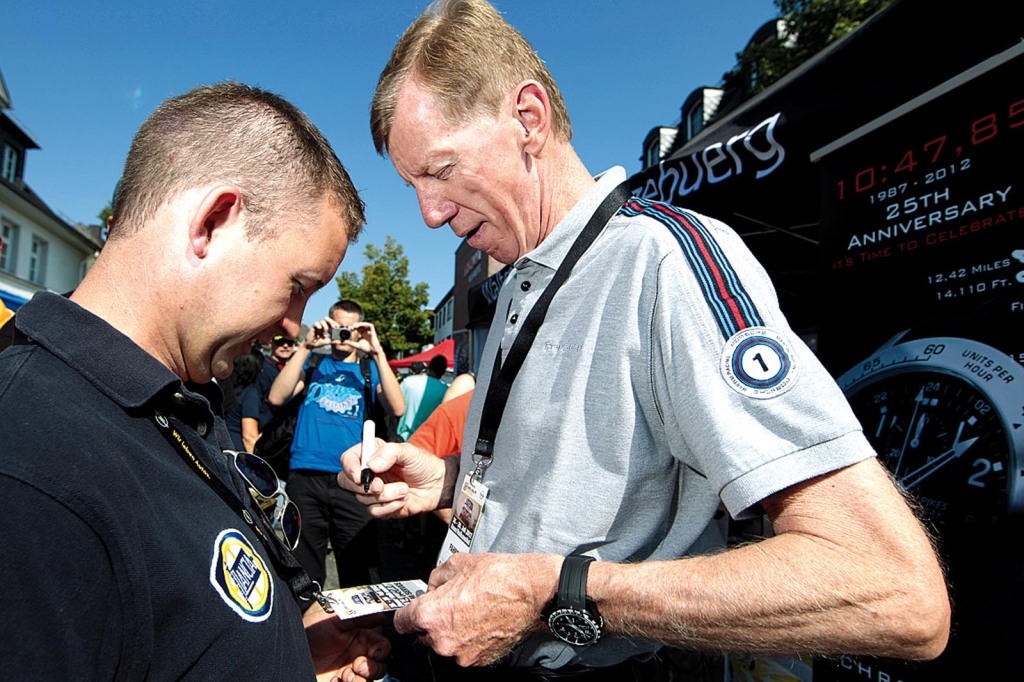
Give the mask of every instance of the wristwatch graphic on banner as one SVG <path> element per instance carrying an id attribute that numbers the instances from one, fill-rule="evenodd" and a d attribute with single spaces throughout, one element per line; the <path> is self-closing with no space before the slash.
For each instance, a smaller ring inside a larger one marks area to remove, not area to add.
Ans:
<path id="1" fill-rule="evenodd" d="M 602 618 L 586 597 L 586 587 L 589 565 L 594 559 L 588 556 L 572 555 L 565 558 L 562 565 L 557 593 L 553 608 L 544 616 L 554 637 L 573 646 L 583 646 L 593 644 L 599 640 L 604 623 Z"/>
<path id="2" fill-rule="evenodd" d="M 916 496 L 927 516 L 948 526 L 967 527 L 994 524 L 1007 515 L 1024 511 L 1024 368 L 1000 350 L 976 340 L 954 336 L 928 336 L 916 339 L 910 330 L 904 330 L 838 379 L 871 444 L 903 488 Z"/>

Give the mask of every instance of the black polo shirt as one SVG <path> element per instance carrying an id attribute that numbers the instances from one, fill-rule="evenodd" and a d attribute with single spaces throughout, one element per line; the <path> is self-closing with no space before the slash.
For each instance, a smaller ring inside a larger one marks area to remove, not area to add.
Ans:
<path id="1" fill-rule="evenodd" d="M 313 669 L 299 611 L 287 585 L 275 575 L 268 552 L 242 518 L 219 497 L 161 433 L 153 418 L 158 412 L 175 416 L 204 467 L 252 504 L 221 450 L 231 445 L 220 414 L 216 387 L 204 398 L 202 387 L 185 387 L 176 375 L 108 324 L 65 298 L 42 292 L 19 310 L 14 322 L 34 343 L 10 348 L 0 354 L 0 528 L 0 679 L 206 679 L 289 680 L 314 679 Z"/>

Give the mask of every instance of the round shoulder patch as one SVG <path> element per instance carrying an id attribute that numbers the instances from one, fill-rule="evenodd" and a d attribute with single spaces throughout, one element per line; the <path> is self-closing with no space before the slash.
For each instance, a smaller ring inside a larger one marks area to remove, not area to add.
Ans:
<path id="1" fill-rule="evenodd" d="M 244 620 L 252 622 L 262 622 L 270 616 L 273 604 L 273 580 L 263 560 L 243 533 L 235 529 L 226 529 L 219 534 L 214 544 L 210 573 L 210 582 L 224 602 Z"/>
<path id="2" fill-rule="evenodd" d="M 752 398 L 765 399 L 782 395 L 794 386 L 798 378 L 798 368 L 790 345 L 781 334 L 764 327 L 751 327 L 738 332 L 726 342 L 721 361 L 721 373 L 726 382 L 737 392 Z"/>

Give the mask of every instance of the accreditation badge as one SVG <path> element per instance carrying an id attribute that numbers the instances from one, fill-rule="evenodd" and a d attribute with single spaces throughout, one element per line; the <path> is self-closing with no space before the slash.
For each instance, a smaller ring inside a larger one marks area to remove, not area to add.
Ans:
<path id="1" fill-rule="evenodd" d="M 446 562 L 453 554 L 470 550 L 476 527 L 483 510 L 489 489 L 482 481 L 475 480 L 471 474 L 467 474 L 464 480 L 452 510 L 452 517 L 449 528 L 437 560 L 438 566 Z"/>

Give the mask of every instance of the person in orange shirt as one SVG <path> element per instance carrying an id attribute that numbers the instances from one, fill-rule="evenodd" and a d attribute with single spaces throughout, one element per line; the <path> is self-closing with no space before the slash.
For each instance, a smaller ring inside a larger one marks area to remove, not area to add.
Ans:
<path id="1" fill-rule="evenodd" d="M 466 418 L 473 389 L 461 394 L 439 405 L 427 420 L 413 433 L 408 442 L 439 457 L 458 456 L 461 452 Z M 451 519 L 451 508 L 435 509 L 435 514 L 447 525 Z"/>
<path id="2" fill-rule="evenodd" d="M 472 390 L 440 404 L 410 437 L 409 442 L 440 457 L 446 457 L 460 454 L 467 411 L 473 391 Z"/>

